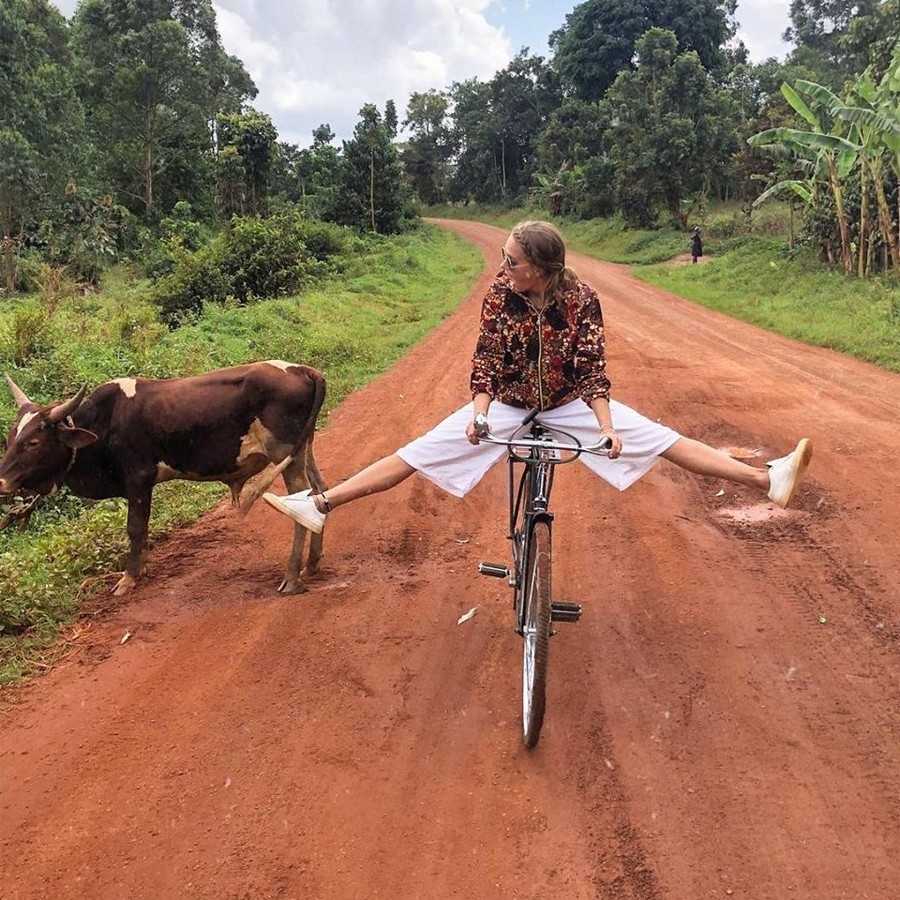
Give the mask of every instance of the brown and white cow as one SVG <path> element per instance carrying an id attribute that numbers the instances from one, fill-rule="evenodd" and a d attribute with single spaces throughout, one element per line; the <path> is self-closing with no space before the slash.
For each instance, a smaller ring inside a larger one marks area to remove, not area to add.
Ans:
<path id="1" fill-rule="evenodd" d="M 281 473 L 289 491 L 326 488 L 313 456 L 313 439 L 317 417 L 325 396 L 325 378 L 318 370 L 304 365 L 271 360 L 215 371 L 192 377 L 163 380 L 125 378 L 102 384 L 87 396 L 85 387 L 65 402 L 41 406 L 31 401 L 7 374 L 6 380 L 19 409 L 0 466 L 0 497 L 19 494 L 46 495 L 65 485 L 79 496 L 96 499 L 123 497 L 128 500 L 127 527 L 130 545 L 124 573 L 114 589 L 117 595 L 131 590 L 141 573 L 154 485 L 167 480 L 220 481 L 230 486 L 233 504 L 245 512 Z M 278 590 L 286 593 L 300 591 L 301 565 L 307 531 L 297 524 L 286 574 Z M 316 572 L 322 552 L 322 535 L 312 534 L 304 575 Z"/>

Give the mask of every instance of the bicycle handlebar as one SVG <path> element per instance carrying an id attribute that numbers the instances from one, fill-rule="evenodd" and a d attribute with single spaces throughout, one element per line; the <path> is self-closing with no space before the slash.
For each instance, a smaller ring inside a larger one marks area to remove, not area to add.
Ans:
<path id="1" fill-rule="evenodd" d="M 579 443 L 572 443 L 551 441 L 526 437 L 503 439 L 489 433 L 478 437 L 480 441 L 505 446 L 512 449 L 519 447 L 528 449 L 533 448 L 561 451 L 575 454 L 588 453 L 599 456 L 608 456 L 612 445 L 612 440 L 608 437 L 602 437 L 597 443 L 589 445 L 583 445 Z"/>

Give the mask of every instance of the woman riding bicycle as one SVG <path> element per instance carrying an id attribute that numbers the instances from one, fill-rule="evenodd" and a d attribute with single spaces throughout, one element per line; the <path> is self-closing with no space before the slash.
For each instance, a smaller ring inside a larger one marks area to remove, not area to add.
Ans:
<path id="1" fill-rule="evenodd" d="M 478 483 L 490 467 L 507 454 L 503 447 L 478 441 L 488 424 L 497 431 L 511 431 L 523 421 L 523 410 L 538 409 L 546 426 L 563 429 L 587 445 L 596 442 L 599 432 L 611 440 L 609 458 L 583 455 L 582 462 L 619 490 L 625 490 L 663 458 L 691 472 L 758 488 L 780 507 L 788 506 L 811 458 L 811 441 L 803 438 L 789 455 L 768 463 L 767 468 L 754 467 L 647 418 L 610 397 L 610 382 L 606 373 L 603 318 L 598 294 L 565 265 L 566 249 L 561 233 L 552 223 L 526 220 L 513 228 L 502 249 L 501 269 L 484 298 L 471 378 L 472 401 L 443 420 L 430 431 L 321 494 L 305 491 L 281 497 L 267 492 L 263 497 L 270 505 L 317 533 L 331 510 L 353 500 L 394 487 L 417 471 L 451 494 L 462 497 Z"/>

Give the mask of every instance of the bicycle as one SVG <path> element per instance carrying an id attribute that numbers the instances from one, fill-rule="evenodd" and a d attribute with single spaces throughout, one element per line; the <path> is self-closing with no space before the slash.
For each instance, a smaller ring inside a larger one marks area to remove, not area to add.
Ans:
<path id="1" fill-rule="evenodd" d="M 479 433 L 479 440 L 506 446 L 508 450 L 509 494 L 509 537 L 512 547 L 513 569 L 501 564 L 481 562 L 477 568 L 482 575 L 507 579 L 512 588 L 517 632 L 523 639 L 523 705 L 522 710 L 523 740 L 526 747 L 532 748 L 538 743 L 546 707 L 546 689 L 549 643 L 552 622 L 578 622 L 582 612 L 580 604 L 551 600 L 551 543 L 553 515 L 548 508 L 556 465 L 573 461 L 583 453 L 608 455 L 611 442 L 607 436 L 594 445 L 583 445 L 571 434 L 545 425 L 536 418 L 539 413 L 536 409 L 528 415 L 507 440 L 487 433 Z M 523 467 L 517 481 L 515 472 L 518 466 Z"/>

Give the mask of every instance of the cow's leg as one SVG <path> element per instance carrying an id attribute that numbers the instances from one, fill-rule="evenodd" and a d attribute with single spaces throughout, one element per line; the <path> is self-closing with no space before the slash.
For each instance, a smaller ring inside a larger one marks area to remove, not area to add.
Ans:
<path id="1" fill-rule="evenodd" d="M 301 567 L 307 536 L 307 529 L 295 522 L 293 542 L 284 578 L 278 589 L 279 593 L 296 593 L 303 590 L 301 576 L 305 574 L 312 574 L 307 567 L 301 572 Z M 282 474 L 289 494 L 310 487 L 305 472 L 305 454 L 300 452 Z M 312 535 L 320 538 L 322 535 Z"/>
<path id="2" fill-rule="evenodd" d="M 130 545 L 124 572 L 114 590 L 114 595 L 123 595 L 133 588 L 141 574 L 144 554 L 146 548 L 149 524 L 152 490 L 153 487 L 131 491 L 128 498 L 127 531 Z"/>
<path id="3" fill-rule="evenodd" d="M 294 456 L 289 456 L 277 464 L 269 464 L 260 472 L 239 485 L 232 485 L 232 503 L 242 515 L 247 513 L 254 503 L 259 500 L 264 492 L 268 491 L 275 479 L 285 471 L 294 460 Z"/>
<path id="4" fill-rule="evenodd" d="M 295 523 L 294 540 L 285 578 L 279 588 L 281 593 L 294 593 L 302 590 L 301 577 L 316 574 L 323 552 L 323 534 L 310 532 L 310 545 L 305 567 L 301 567 L 308 530 Z M 310 488 L 316 491 L 324 491 L 327 487 L 312 457 L 310 440 L 306 447 L 298 450 L 296 457 L 284 471 L 283 476 L 288 492 L 292 493 Z"/>
<path id="5" fill-rule="evenodd" d="M 306 446 L 305 459 L 305 472 L 307 481 L 315 493 L 321 493 L 327 490 L 328 486 L 321 474 L 317 466 L 313 450 L 313 442 L 314 438 L 312 434 Z M 311 532 L 309 553 L 305 570 L 306 574 L 312 574 L 318 571 L 319 562 L 323 554 L 323 532 Z"/>

